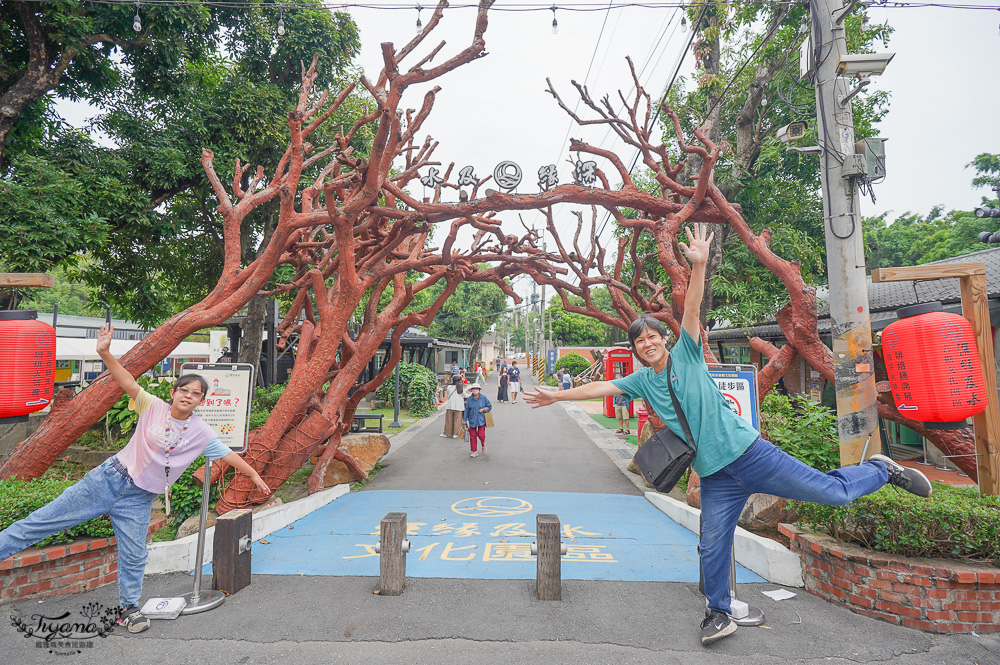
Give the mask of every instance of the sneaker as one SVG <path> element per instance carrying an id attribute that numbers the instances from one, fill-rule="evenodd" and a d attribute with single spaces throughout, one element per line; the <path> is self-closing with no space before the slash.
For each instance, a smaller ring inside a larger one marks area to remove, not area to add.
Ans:
<path id="1" fill-rule="evenodd" d="M 474 457 L 472 458 L 478 457 L 479 454 L 478 451 L 475 451 L 470 454 L 470 457 Z"/>
<path id="2" fill-rule="evenodd" d="M 737 624 L 726 614 L 716 610 L 712 610 L 709 616 L 704 619 L 701 625 L 701 643 L 705 646 L 712 644 L 734 633 L 737 629 Z"/>
<path id="3" fill-rule="evenodd" d="M 903 466 L 886 456 L 878 454 L 870 456 L 867 461 L 878 461 L 883 463 L 889 475 L 888 483 L 921 497 L 929 497 L 932 493 L 932 487 L 927 477 L 919 470 Z"/>
<path id="4" fill-rule="evenodd" d="M 452 435 L 447 435 L 442 433 L 442 434 L 439 435 L 439 437 L 444 438 L 452 438 Z"/>
<path id="5" fill-rule="evenodd" d="M 461 437 L 458 435 L 452 435 L 451 439 L 452 438 L 457 439 Z"/>
<path id="6" fill-rule="evenodd" d="M 150 619 L 142 614 L 135 606 L 122 610 L 117 622 L 117 624 L 126 628 L 131 633 L 139 633 L 148 629 L 150 625 Z"/>

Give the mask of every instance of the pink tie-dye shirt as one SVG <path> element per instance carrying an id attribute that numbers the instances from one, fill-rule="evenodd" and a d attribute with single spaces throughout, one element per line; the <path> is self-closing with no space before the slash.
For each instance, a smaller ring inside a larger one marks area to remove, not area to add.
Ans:
<path id="1" fill-rule="evenodd" d="M 170 473 L 168 478 L 165 472 L 166 460 L 164 441 L 166 418 L 170 418 L 171 439 L 184 430 L 184 421 L 170 417 L 170 404 L 140 388 L 138 395 L 129 402 L 129 408 L 139 414 L 137 426 L 129 442 L 116 456 L 127 469 L 135 485 L 152 493 L 161 494 L 180 476 L 195 459 L 203 455 L 213 460 L 226 456 L 231 450 L 220 442 L 215 431 L 194 414 L 190 416 L 186 431 L 170 454 Z"/>

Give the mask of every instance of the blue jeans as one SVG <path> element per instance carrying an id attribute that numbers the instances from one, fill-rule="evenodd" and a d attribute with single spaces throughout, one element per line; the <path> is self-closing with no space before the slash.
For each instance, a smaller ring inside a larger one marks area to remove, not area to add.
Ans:
<path id="1" fill-rule="evenodd" d="M 767 440 L 758 437 L 743 455 L 719 471 L 701 479 L 702 529 L 700 543 L 700 558 L 708 609 L 730 613 L 730 575 L 733 539 L 738 520 L 748 498 L 752 493 L 766 493 L 789 499 L 832 505 L 845 505 L 857 498 L 872 493 L 887 483 L 888 475 L 883 462 L 868 462 L 823 473 L 792 457 Z"/>
<path id="2" fill-rule="evenodd" d="M 21 520 L 0 531 L 0 561 L 49 536 L 105 514 L 110 516 L 117 542 L 120 602 L 123 607 L 137 606 L 141 595 L 142 581 L 147 555 L 145 543 L 153 500 L 156 495 L 134 485 L 116 459 L 112 457 L 86 474 L 84 478 L 68 488 L 58 497 Z"/>

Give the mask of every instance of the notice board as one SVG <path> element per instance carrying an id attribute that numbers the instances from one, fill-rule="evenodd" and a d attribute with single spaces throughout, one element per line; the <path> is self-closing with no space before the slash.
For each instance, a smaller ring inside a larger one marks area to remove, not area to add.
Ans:
<path id="1" fill-rule="evenodd" d="M 232 450 L 241 453 L 245 452 L 247 447 L 252 398 L 255 385 L 253 365 L 237 363 L 184 363 L 180 369 L 180 375 L 193 374 L 200 374 L 208 382 L 208 391 L 203 402 L 196 408 L 194 413 L 215 430 L 221 442 Z"/>

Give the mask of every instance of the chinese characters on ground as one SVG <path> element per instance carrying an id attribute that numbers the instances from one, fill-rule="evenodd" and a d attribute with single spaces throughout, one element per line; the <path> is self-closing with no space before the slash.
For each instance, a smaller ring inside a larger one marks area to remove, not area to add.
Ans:
<path id="1" fill-rule="evenodd" d="M 419 538 L 414 541 L 411 556 L 416 555 L 421 562 L 433 557 L 446 561 L 469 562 L 479 559 L 484 562 L 534 562 L 535 558 L 531 553 L 531 542 L 509 542 L 507 538 L 535 538 L 535 534 L 526 522 L 507 522 L 488 524 L 477 521 L 449 522 L 443 519 L 432 527 L 426 522 L 407 522 L 407 536 Z M 493 518 L 506 518 L 531 511 L 533 505 L 523 500 L 510 497 L 475 497 L 457 502 L 451 506 L 452 512 L 464 517 Z M 562 561 L 569 562 L 617 563 L 614 555 L 606 551 L 606 545 L 577 544 L 570 541 Z M 562 539 L 572 541 L 581 538 L 605 535 L 566 523 L 562 528 Z M 357 559 L 378 556 L 373 543 L 355 543 L 364 553 L 345 555 L 342 559 Z M 421 536 L 436 539 L 424 545 Z M 377 538 L 380 534 L 377 529 L 369 534 Z"/>

